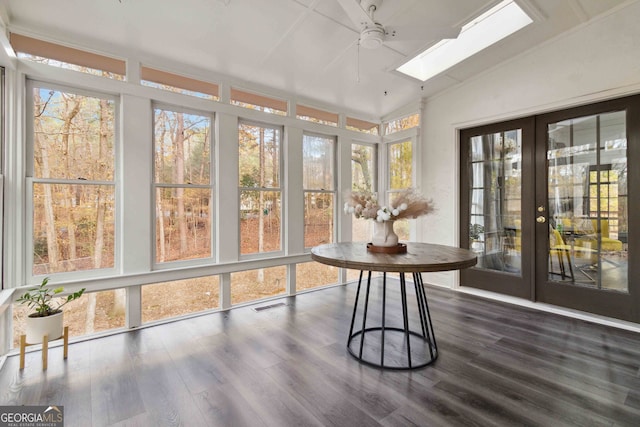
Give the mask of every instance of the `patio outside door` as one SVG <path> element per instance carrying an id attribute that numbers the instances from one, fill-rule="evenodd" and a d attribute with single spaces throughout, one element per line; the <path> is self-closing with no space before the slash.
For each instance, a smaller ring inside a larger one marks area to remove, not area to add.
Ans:
<path id="1" fill-rule="evenodd" d="M 461 131 L 461 246 L 477 251 L 480 260 L 475 268 L 461 272 L 461 285 L 474 287 L 640 323 L 640 260 L 637 233 L 640 215 L 633 215 L 640 207 L 640 198 L 631 196 L 640 192 L 640 95 L 561 111 L 505 123 Z"/>

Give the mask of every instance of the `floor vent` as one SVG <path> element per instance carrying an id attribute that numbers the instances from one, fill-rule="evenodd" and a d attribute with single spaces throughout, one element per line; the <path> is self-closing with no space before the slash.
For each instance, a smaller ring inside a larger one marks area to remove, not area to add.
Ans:
<path id="1" fill-rule="evenodd" d="M 282 302 L 278 302 L 280 303 L 276 303 L 268 305 L 257 307 L 253 307 L 252 309 L 257 312 L 263 311 L 269 309 L 276 308 L 274 307 L 286 306 L 286 304 Z"/>

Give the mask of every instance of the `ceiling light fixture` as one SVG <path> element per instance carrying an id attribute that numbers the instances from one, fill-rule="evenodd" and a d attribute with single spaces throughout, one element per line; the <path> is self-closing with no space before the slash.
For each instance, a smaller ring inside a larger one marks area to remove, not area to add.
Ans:
<path id="1" fill-rule="evenodd" d="M 396 70 L 419 80 L 425 81 L 443 72 L 473 55 L 505 38 L 532 23 L 533 19 L 522 10 L 514 0 L 503 0 L 499 4 L 482 14 L 463 26 L 459 36 L 455 39 L 444 39 L 427 49 L 399 67 Z"/>

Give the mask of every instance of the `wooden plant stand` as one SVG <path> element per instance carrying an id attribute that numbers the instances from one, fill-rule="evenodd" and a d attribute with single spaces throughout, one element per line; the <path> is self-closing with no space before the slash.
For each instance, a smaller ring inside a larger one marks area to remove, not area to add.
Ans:
<path id="1" fill-rule="evenodd" d="M 48 364 L 48 349 L 50 340 L 49 340 L 47 335 L 44 334 L 42 344 L 42 362 L 43 370 L 47 370 Z M 20 338 L 20 370 L 23 370 L 25 365 L 25 350 L 27 346 L 36 345 L 38 344 L 30 344 L 26 343 L 26 335 L 22 334 Z M 64 331 L 62 336 L 51 340 L 52 341 L 63 339 L 63 359 L 66 360 L 68 356 L 68 341 L 69 335 L 68 330 L 68 326 L 64 326 Z"/>

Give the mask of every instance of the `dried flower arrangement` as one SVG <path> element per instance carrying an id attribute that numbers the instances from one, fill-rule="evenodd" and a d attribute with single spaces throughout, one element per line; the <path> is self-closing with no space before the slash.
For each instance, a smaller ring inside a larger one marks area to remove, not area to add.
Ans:
<path id="1" fill-rule="evenodd" d="M 355 218 L 374 219 L 379 222 L 386 221 L 404 219 L 410 219 L 429 214 L 435 210 L 432 202 L 413 190 L 406 190 L 396 194 L 393 203 L 389 206 L 380 206 L 376 197 L 373 193 L 363 193 L 351 192 L 346 195 L 347 200 L 344 205 L 344 210 L 346 214 L 354 214 Z"/>

